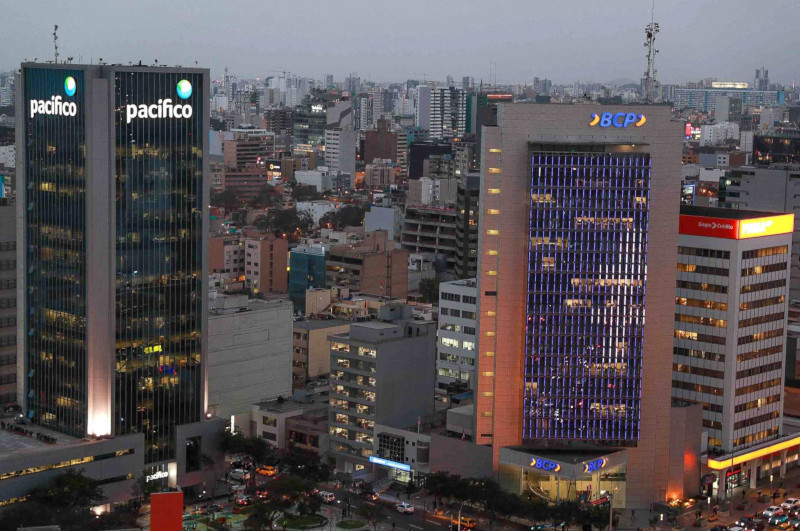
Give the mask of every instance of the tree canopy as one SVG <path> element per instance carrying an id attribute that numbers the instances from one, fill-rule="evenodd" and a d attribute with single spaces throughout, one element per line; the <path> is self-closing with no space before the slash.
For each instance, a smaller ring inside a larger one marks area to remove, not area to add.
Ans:
<path id="1" fill-rule="evenodd" d="M 322 194 L 318 192 L 315 186 L 309 185 L 295 185 L 292 191 L 292 196 L 295 201 L 307 201 L 318 200 L 322 198 Z"/>
<path id="2" fill-rule="evenodd" d="M 320 227 L 329 227 L 335 230 L 340 230 L 350 226 L 361 226 L 364 221 L 366 211 L 364 207 L 355 205 L 345 205 L 335 210 L 324 214 L 320 220 Z"/>
<path id="3" fill-rule="evenodd" d="M 234 190 L 230 189 L 226 189 L 221 192 L 213 193 L 211 194 L 210 201 L 211 206 L 232 210 L 242 206 L 242 202 Z"/>
<path id="4" fill-rule="evenodd" d="M 284 233 L 289 240 L 296 240 L 309 231 L 313 223 L 310 217 L 304 213 L 298 213 L 296 209 L 286 209 L 284 210 L 272 209 L 265 215 L 260 216 L 255 219 L 254 224 L 259 230 L 271 232 L 282 238 Z"/>

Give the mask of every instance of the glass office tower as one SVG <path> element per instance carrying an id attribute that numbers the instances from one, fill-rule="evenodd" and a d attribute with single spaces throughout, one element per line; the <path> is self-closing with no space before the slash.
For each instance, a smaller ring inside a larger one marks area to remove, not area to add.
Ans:
<path id="1" fill-rule="evenodd" d="M 26 172 L 20 178 L 25 188 L 25 201 L 18 201 L 24 210 L 26 244 L 24 248 L 26 284 L 25 305 L 28 310 L 18 321 L 25 328 L 28 418 L 45 426 L 73 436 L 85 437 L 87 426 L 87 342 L 86 215 L 86 125 L 84 112 L 73 115 L 63 112 L 64 103 L 71 103 L 82 111 L 85 105 L 83 71 L 76 69 L 26 68 L 24 72 L 25 96 L 18 120 L 25 123 L 23 158 Z M 62 105 L 60 114 L 53 108 L 57 97 Z M 72 91 L 73 84 L 82 89 Z"/>
<path id="2" fill-rule="evenodd" d="M 647 249 L 650 156 L 646 153 L 607 153 L 601 144 L 592 152 L 589 145 L 573 150 L 566 146 L 535 145 L 531 152 L 531 202 L 523 438 L 617 441 L 636 441 L 639 437 L 639 427 Z"/>
<path id="3" fill-rule="evenodd" d="M 18 209 L 25 225 L 25 308 L 20 310 L 26 326 L 25 342 L 27 415 L 31 421 L 74 436 L 145 433 L 146 463 L 157 463 L 177 459 L 178 426 L 200 422 L 205 411 L 203 321 L 207 252 L 204 241 L 207 194 L 205 149 L 208 136 L 208 71 L 202 69 L 24 64 L 19 95 L 25 115 L 18 124 L 19 151 L 23 153 L 24 167 L 19 170 L 25 195 Z"/>
<path id="4" fill-rule="evenodd" d="M 203 90 L 195 90 L 185 99 L 176 93 L 179 83 L 189 82 L 191 87 L 202 87 L 202 73 L 116 71 L 114 82 L 115 108 L 127 110 L 115 114 L 115 166 L 116 356 L 114 416 L 115 434 L 142 431 L 147 434 L 148 462 L 175 458 L 173 430 L 175 425 L 200 421 L 202 407 L 201 380 L 202 249 L 203 235 L 201 224 L 203 163 Z M 170 97 L 176 102 L 193 106 L 192 116 L 187 119 L 128 119 L 127 106 L 142 103 L 162 101 Z"/>

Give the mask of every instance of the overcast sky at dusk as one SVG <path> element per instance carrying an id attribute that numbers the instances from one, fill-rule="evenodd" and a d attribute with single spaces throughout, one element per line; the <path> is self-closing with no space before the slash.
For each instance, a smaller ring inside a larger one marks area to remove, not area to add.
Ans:
<path id="1" fill-rule="evenodd" d="M 422 78 L 444 80 L 447 75 L 488 80 L 491 61 L 495 63 L 497 82 L 531 82 L 534 76 L 550 78 L 559 83 L 588 80 L 605 82 L 621 78 L 639 80 L 645 68 L 644 27 L 650 20 L 650 0 L 490 0 L 323 1 L 159 0 L 73 0 L 65 3 L 39 0 L 0 0 L 4 33 L 0 50 L 0 69 L 12 69 L 25 59 L 52 60 L 52 26 L 58 24 L 60 57 L 73 56 L 75 61 L 133 62 L 192 65 L 196 61 L 219 77 L 224 67 L 243 77 L 266 76 L 279 69 L 320 79 L 329 72 L 339 81 L 352 71 L 367 79 L 382 81 Z M 662 30 L 657 39 L 659 79 L 664 83 L 677 83 L 708 77 L 751 82 L 756 67 L 767 66 L 772 80 L 788 84 L 800 76 L 799 0 L 772 0 L 766 3 L 749 0 L 658 0 L 655 13 Z"/>

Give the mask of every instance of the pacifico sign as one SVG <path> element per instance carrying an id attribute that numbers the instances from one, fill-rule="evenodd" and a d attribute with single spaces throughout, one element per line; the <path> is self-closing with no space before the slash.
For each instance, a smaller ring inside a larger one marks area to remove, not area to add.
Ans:
<path id="1" fill-rule="evenodd" d="M 794 214 L 778 215 L 744 220 L 740 220 L 688 215 L 680 215 L 679 234 L 741 240 L 789 233 L 793 232 Z"/>
<path id="2" fill-rule="evenodd" d="M 64 116 L 69 117 L 76 116 L 77 112 L 77 107 L 76 103 L 68 101 L 63 101 L 62 95 L 54 95 L 48 100 L 37 100 L 33 99 L 29 101 L 30 118 L 34 118 L 37 114 L 44 115 Z M 75 80 L 72 76 L 68 76 L 65 80 L 64 85 L 64 91 L 67 97 L 71 97 L 75 95 L 77 88 L 77 84 Z"/>
<path id="3" fill-rule="evenodd" d="M 173 103 L 172 99 L 167 98 L 165 99 L 159 99 L 157 103 L 153 104 L 129 104 L 125 105 L 126 123 L 129 124 L 135 119 L 179 118 L 180 119 L 191 118 L 193 114 L 193 110 L 192 106 L 187 104 Z M 185 79 L 181 79 L 176 86 L 176 92 L 179 98 L 185 100 L 191 96 L 193 91 L 191 83 Z"/>

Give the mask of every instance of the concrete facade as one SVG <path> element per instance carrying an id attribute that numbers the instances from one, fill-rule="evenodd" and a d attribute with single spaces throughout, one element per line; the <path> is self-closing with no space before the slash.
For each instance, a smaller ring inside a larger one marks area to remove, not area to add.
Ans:
<path id="1" fill-rule="evenodd" d="M 253 403 L 292 394 L 292 346 L 291 342 L 292 306 L 290 300 L 249 300 L 243 295 L 216 295 L 209 318 L 208 391 L 209 411 L 220 418 L 227 418 L 234 414 L 248 412 Z"/>
<path id="2" fill-rule="evenodd" d="M 329 454 L 335 461 L 337 470 L 350 472 L 362 469 L 369 464 L 369 457 L 373 455 L 374 429 L 376 424 L 398 427 L 412 426 L 433 412 L 433 389 L 435 365 L 436 326 L 433 322 L 412 320 L 410 307 L 396 304 L 382 307 L 377 320 L 351 324 L 349 333 L 329 336 L 331 352 L 330 408 L 329 412 L 330 440 Z"/>
<path id="3" fill-rule="evenodd" d="M 351 323 L 338 319 L 320 319 L 316 320 L 296 321 L 293 324 L 293 378 L 296 384 L 303 385 L 309 380 L 328 375 L 330 371 L 330 342 L 327 337 L 332 334 L 346 333 L 349 329 Z"/>
<path id="4" fill-rule="evenodd" d="M 666 462 L 669 456 L 668 426 L 661 421 L 669 416 L 671 388 L 670 384 L 675 272 L 671 265 L 676 260 L 678 211 L 683 124 L 670 121 L 669 107 L 643 106 L 616 107 L 551 105 L 502 104 L 498 108 L 498 127 L 483 127 L 481 153 L 481 214 L 479 224 L 479 300 L 480 330 L 476 404 L 476 443 L 493 445 L 495 468 L 501 447 L 522 445 L 525 335 L 525 321 L 528 286 L 529 221 L 531 213 L 531 174 L 530 143 L 565 145 L 570 150 L 585 144 L 604 146 L 605 151 L 629 153 L 649 153 L 651 157 L 651 178 L 648 205 L 649 215 L 648 240 L 659 244 L 649 246 L 647 258 L 648 270 L 644 351 L 641 373 L 642 392 L 639 402 L 641 420 L 636 448 L 628 449 L 627 474 L 628 506 L 648 507 L 651 503 L 666 500 L 668 473 L 657 464 Z M 592 113 L 619 112 L 647 115 L 647 124 L 642 127 L 591 127 Z"/>

